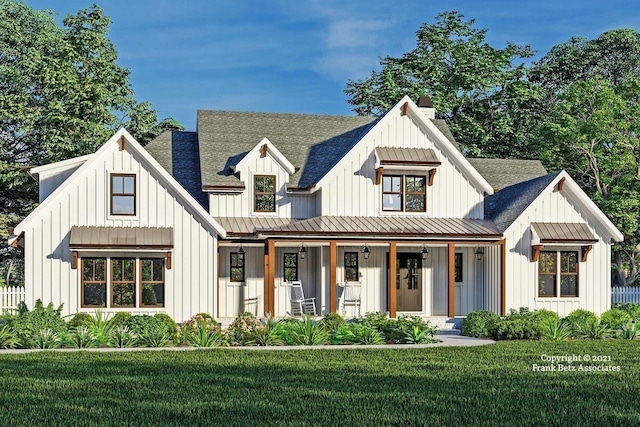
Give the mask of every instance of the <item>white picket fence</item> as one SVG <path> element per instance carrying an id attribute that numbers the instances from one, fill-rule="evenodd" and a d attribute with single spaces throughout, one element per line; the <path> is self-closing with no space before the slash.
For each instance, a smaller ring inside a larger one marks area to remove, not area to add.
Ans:
<path id="1" fill-rule="evenodd" d="M 19 303 L 25 299 L 25 287 L 0 287 L 0 315 L 4 309 L 9 310 L 16 309 Z"/>
<path id="2" fill-rule="evenodd" d="M 640 303 L 640 287 L 623 286 L 619 287 L 614 286 L 612 289 L 612 296 L 611 300 L 612 304 L 619 303 Z"/>

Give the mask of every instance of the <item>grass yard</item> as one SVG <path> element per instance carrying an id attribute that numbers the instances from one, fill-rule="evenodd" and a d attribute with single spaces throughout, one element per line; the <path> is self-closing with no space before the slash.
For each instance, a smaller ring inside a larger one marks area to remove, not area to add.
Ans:
<path id="1" fill-rule="evenodd" d="M 402 350 L 365 349 L 285 351 L 251 351 L 227 349 L 175 352 L 89 353 L 42 352 L 20 355 L 0 354 L 0 424 L 5 426 L 40 425 L 190 425 L 217 425 L 260 426 L 264 425 L 321 426 L 351 425 L 552 426 L 601 426 L 640 425 L 640 341 L 609 340 L 569 342 L 501 342 L 495 345 L 471 348 L 458 347 Z M 572 355 L 608 355 L 612 362 L 589 362 L 582 365 L 620 366 L 620 372 L 532 372 L 532 365 L 549 366 L 551 362 L 541 360 L 543 356 Z"/>

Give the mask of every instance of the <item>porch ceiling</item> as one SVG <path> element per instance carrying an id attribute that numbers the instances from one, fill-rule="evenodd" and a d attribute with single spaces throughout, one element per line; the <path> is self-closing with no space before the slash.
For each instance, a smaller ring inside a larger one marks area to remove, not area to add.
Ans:
<path id="1" fill-rule="evenodd" d="M 363 236 L 384 238 L 389 237 L 455 238 L 485 238 L 498 239 L 502 238 L 502 234 L 492 221 L 452 218 L 434 218 L 401 216 L 387 217 L 356 217 L 334 216 L 323 216 L 293 222 L 277 227 L 264 227 L 256 229 L 257 233 L 263 237 L 292 235 L 301 236 L 323 236 L 327 235 L 363 237 Z"/>
<path id="2" fill-rule="evenodd" d="M 101 249 L 105 248 L 109 249 L 122 248 L 157 249 L 173 249 L 173 228 L 139 227 L 82 227 L 74 226 L 71 230 L 70 241 L 69 245 L 71 249 Z"/>

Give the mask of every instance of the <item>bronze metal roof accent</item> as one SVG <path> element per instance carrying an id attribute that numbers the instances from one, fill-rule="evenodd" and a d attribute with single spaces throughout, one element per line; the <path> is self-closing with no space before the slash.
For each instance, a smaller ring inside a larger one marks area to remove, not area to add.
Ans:
<path id="1" fill-rule="evenodd" d="M 580 223 L 532 223 L 532 227 L 539 238 L 541 243 L 569 243 L 573 242 L 590 243 L 595 243 L 599 241 L 594 235 L 586 224 Z"/>
<path id="2" fill-rule="evenodd" d="M 71 230 L 70 242 L 69 245 L 70 249 L 162 249 L 173 249 L 173 228 L 141 227 L 84 227 L 74 226 Z"/>

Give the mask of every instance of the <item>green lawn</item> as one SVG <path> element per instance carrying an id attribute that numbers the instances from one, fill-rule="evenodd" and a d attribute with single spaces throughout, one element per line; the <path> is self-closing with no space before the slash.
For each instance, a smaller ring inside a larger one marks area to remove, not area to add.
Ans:
<path id="1" fill-rule="evenodd" d="M 231 349 L 177 352 L 89 353 L 40 352 L 22 355 L 0 354 L 0 425 L 245 425 L 250 426 L 273 425 L 372 425 L 450 425 L 455 426 L 478 425 L 548 426 L 553 425 L 601 426 L 640 425 L 640 341 L 610 341 L 550 342 L 502 342 L 495 345 L 471 348 L 441 348 L 394 350 L 376 349 L 370 350 L 240 351 Z M 605 365 L 620 366 L 620 372 L 532 372 L 532 364 L 550 365 L 541 359 L 543 354 L 550 356 L 571 355 L 602 355 L 612 357 Z"/>

